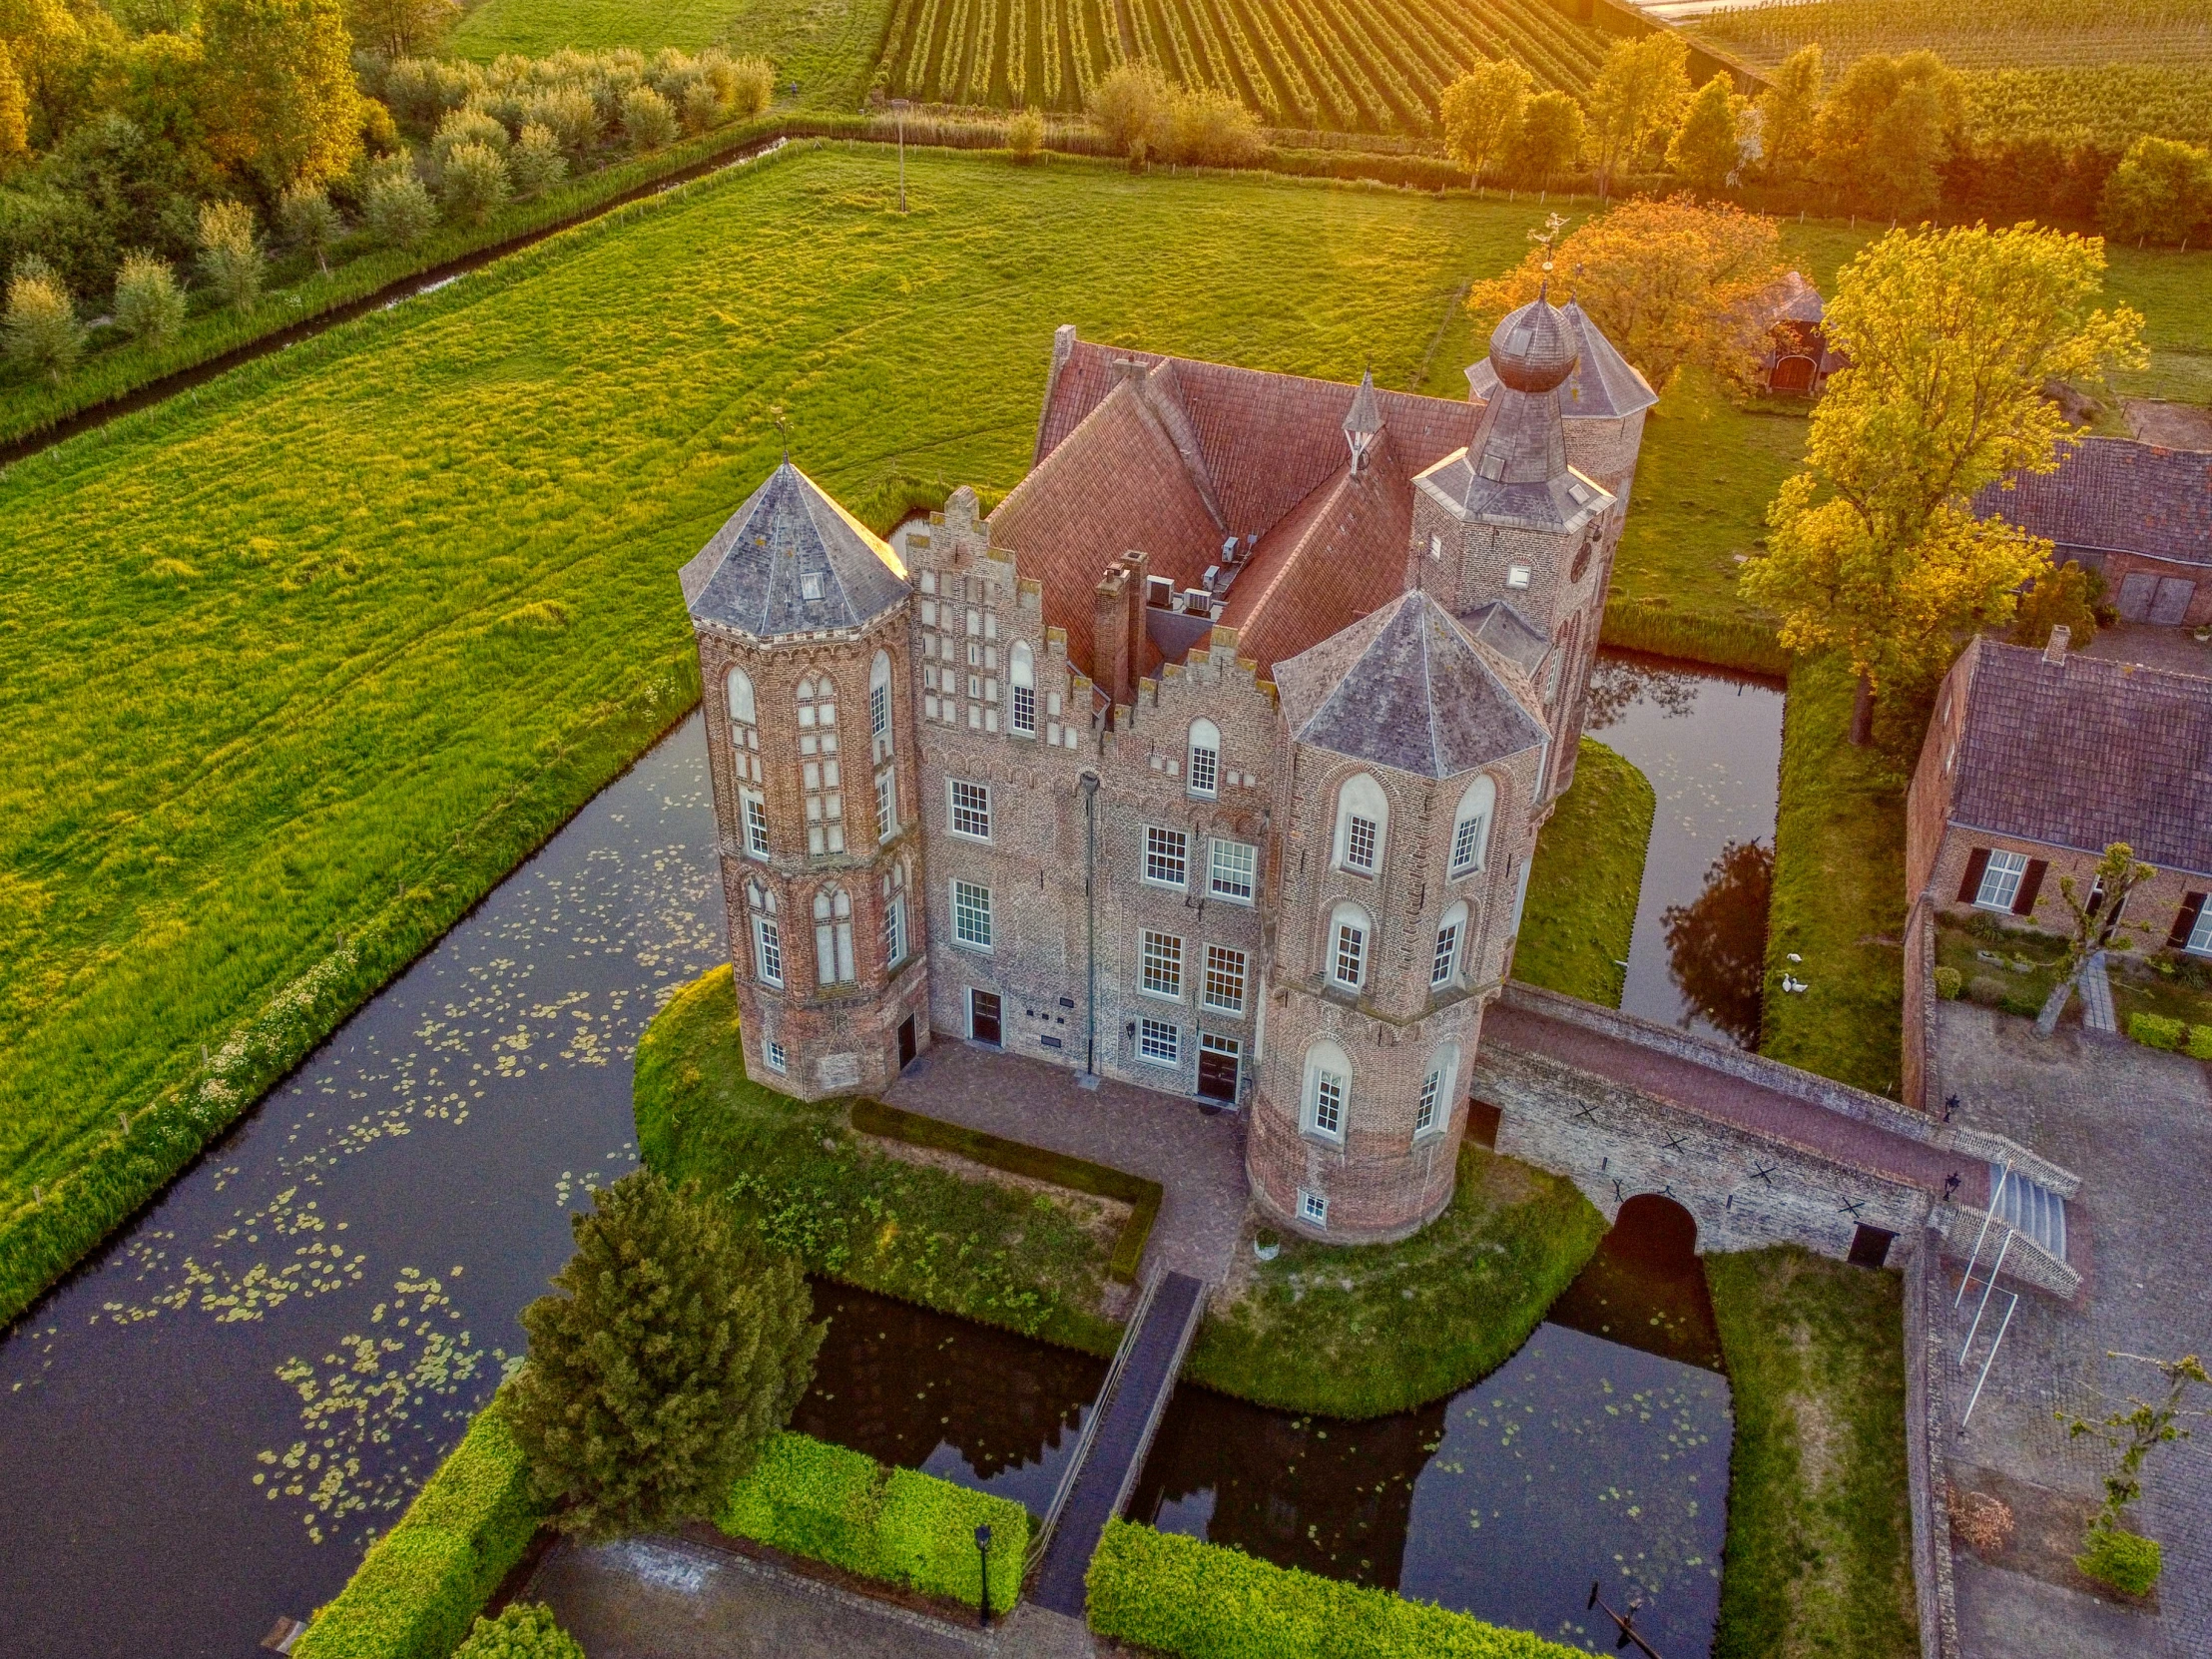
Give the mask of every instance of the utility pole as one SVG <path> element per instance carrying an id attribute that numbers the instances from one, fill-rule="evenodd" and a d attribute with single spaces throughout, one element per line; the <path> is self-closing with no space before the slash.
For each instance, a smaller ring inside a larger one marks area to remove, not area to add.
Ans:
<path id="1" fill-rule="evenodd" d="M 897 122 L 898 144 L 898 212 L 903 216 L 907 211 L 904 172 L 903 149 L 903 118 L 910 102 L 905 99 L 891 99 L 890 104 Z"/>

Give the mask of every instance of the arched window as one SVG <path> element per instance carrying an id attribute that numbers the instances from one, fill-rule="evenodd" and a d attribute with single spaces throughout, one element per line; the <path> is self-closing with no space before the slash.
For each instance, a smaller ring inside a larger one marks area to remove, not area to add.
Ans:
<path id="1" fill-rule="evenodd" d="M 1306 1053 L 1303 1091 L 1302 1130 L 1341 1142 L 1350 1105 L 1351 1065 L 1345 1051 L 1335 1042 L 1324 1037 L 1311 1045 Z"/>
<path id="2" fill-rule="evenodd" d="M 1333 861 L 1341 868 L 1370 876 L 1379 872 L 1384 853 L 1388 815 L 1386 799 L 1379 783 L 1369 775 L 1361 774 L 1347 780 L 1340 790 Z"/>
<path id="3" fill-rule="evenodd" d="M 1338 987 L 1357 991 L 1364 986 L 1366 970 L 1373 945 L 1373 923 L 1367 911 L 1356 903 L 1344 901 L 1332 910 L 1327 946 L 1327 970 L 1330 981 Z"/>
<path id="4" fill-rule="evenodd" d="M 850 898 L 841 887 L 832 886 L 818 891 L 813 900 L 819 985 L 850 983 L 856 978 L 853 947 Z"/>
<path id="5" fill-rule="evenodd" d="M 1014 734 L 1033 737 L 1036 732 L 1036 696 L 1033 654 L 1027 642 L 1016 641 L 1012 646 L 1009 654 L 1010 728 Z"/>
<path id="6" fill-rule="evenodd" d="M 729 714 L 734 724 L 750 727 L 758 725 L 758 719 L 754 688 L 751 679 L 742 669 L 733 667 L 728 674 L 726 682 Z"/>
<path id="7" fill-rule="evenodd" d="M 879 650 L 874 656 L 870 669 L 868 701 L 872 761 L 878 763 L 889 759 L 893 752 L 891 716 L 891 661 L 887 652 Z"/>
<path id="8" fill-rule="evenodd" d="M 731 668 L 726 679 L 727 703 L 731 725 L 731 740 L 735 758 L 736 776 L 740 782 L 758 786 L 762 781 L 757 703 L 753 683 L 743 669 Z"/>
<path id="9" fill-rule="evenodd" d="M 1448 1040 L 1438 1044 L 1430 1059 L 1416 1108 L 1413 1132 L 1415 1139 L 1438 1133 L 1448 1126 L 1459 1054 L 1458 1045 Z"/>
<path id="10" fill-rule="evenodd" d="M 774 892 L 761 881 L 750 882 L 748 899 L 753 936 L 756 974 L 762 982 L 779 987 L 785 983 L 780 927 L 777 915 L 777 901 Z"/>
<path id="11" fill-rule="evenodd" d="M 798 689 L 798 719 L 803 788 L 810 852 L 814 857 L 842 853 L 844 846 L 834 684 L 827 675 L 802 679 Z"/>
<path id="12" fill-rule="evenodd" d="M 894 859 L 882 876 L 882 939 L 886 966 L 894 967 L 907 956 L 909 941 L 907 918 L 907 871 L 905 859 Z"/>
<path id="13" fill-rule="evenodd" d="M 1469 910 L 1466 901 L 1460 900 L 1448 907 L 1441 918 L 1435 939 L 1430 982 L 1432 989 L 1450 985 L 1459 975 L 1460 959 L 1466 939 Z"/>
<path id="14" fill-rule="evenodd" d="M 1455 813 L 1450 843 L 1449 873 L 1456 876 L 1480 869 L 1485 856 L 1488 828 L 1494 812 L 1496 788 L 1493 778 L 1486 774 L 1476 778 L 1466 789 Z"/>
<path id="15" fill-rule="evenodd" d="M 1187 787 L 1191 796 L 1210 799 L 1217 795 L 1220 771 L 1221 736 L 1218 727 L 1210 721 L 1202 719 L 1193 723 L 1189 732 L 1188 744 Z"/>

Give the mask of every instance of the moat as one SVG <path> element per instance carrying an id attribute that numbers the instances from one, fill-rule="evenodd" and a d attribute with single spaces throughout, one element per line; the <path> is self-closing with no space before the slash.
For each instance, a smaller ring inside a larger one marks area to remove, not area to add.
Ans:
<path id="1" fill-rule="evenodd" d="M 701 724 L 696 715 L 612 787 L 328 1042 L 170 1191 L 0 1342 L 0 1619 L 10 1656 L 239 1655 L 280 1614 L 305 1615 L 343 1584 L 367 1534 L 388 1524 L 523 1348 L 516 1315 L 570 1253 L 568 1216 L 591 1187 L 631 1167 L 630 1054 L 661 1000 L 720 956 Z M 1263 1411 L 1190 1388 L 1178 1394 L 1131 1513 L 1296 1565 L 1380 1584 L 1580 1643 L 1589 1579 L 1645 1600 L 1655 1640 L 1671 1656 L 1709 1646 L 1725 1512 L 1730 1413 L 1696 1264 L 1646 1244 L 1603 1252 L 1519 1355 L 1476 1386 L 1412 1413 L 1356 1426 Z M 833 1329 L 798 1426 L 1043 1507 L 1072 1444 L 1100 1363 L 830 1286 L 819 1288 Z M 1695 789 L 1675 806 L 1696 848 L 1662 881 L 1656 832 L 1643 909 L 1695 903 L 1724 841 L 1761 833 L 1738 816 L 1707 825 Z M 1696 717 L 1658 715 L 1669 740 L 1744 702 L 1732 684 L 1667 664 L 1690 685 Z M 1764 790 L 1771 836 L 1774 764 L 1749 752 L 1744 792 Z M 1636 1002 L 1647 929 L 1639 911 L 1629 1008 L 1673 1019 Z M 1597 737 L 1646 765 L 1626 736 L 1634 712 Z M 1709 744 L 1716 763 L 1747 757 L 1737 735 Z M 1759 686 L 1778 739 L 1780 694 Z"/>

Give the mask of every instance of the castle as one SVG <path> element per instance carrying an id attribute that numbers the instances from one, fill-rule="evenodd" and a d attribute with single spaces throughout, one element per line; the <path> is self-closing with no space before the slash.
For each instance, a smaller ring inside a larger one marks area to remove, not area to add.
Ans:
<path id="1" fill-rule="evenodd" d="M 894 552 L 790 463 L 782 464 L 681 572 L 700 654 L 727 915 L 749 1069 L 802 1098 L 881 1090 L 937 1034 L 991 1044 L 1078 1071 L 1246 1109 L 1248 1175 L 1262 1209 L 1288 1229 L 1347 1243 L 1411 1233 L 1449 1202 L 1481 1014 L 1508 976 L 1537 831 L 1572 779 L 1588 675 L 1652 390 L 1576 306 L 1538 298 L 1501 321 L 1461 403 L 1108 347 L 1057 330 L 1031 471 L 986 517 L 964 487 Z"/>

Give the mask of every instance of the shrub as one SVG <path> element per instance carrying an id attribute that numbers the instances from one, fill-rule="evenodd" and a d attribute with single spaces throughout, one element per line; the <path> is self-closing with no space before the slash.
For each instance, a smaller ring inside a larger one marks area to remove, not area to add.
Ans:
<path id="1" fill-rule="evenodd" d="M 1024 162 L 1032 161 L 1042 149 L 1046 133 L 1045 121 L 1041 112 L 1033 106 L 1016 114 L 1008 123 L 1007 132 L 1008 147 L 1015 157 Z"/>
<path id="2" fill-rule="evenodd" d="M 567 162 L 552 131 L 543 125 L 532 122 L 523 127 L 519 138 L 507 155 L 506 168 L 516 199 L 533 200 L 558 183 L 565 174 Z"/>
<path id="3" fill-rule="evenodd" d="M 327 251 L 343 232 L 343 222 L 322 187 L 296 183 L 282 194 L 278 207 L 278 226 L 287 242 L 300 251 L 311 255 L 322 272 L 327 275 Z"/>
<path id="4" fill-rule="evenodd" d="M 722 60 L 724 67 L 718 70 L 712 55 L 707 64 L 710 75 L 714 76 L 733 112 L 740 119 L 751 119 L 766 113 L 773 100 L 776 82 L 774 65 L 764 57 L 748 56 L 732 60 Z"/>
<path id="5" fill-rule="evenodd" d="M 235 201 L 216 201 L 203 204 L 197 218 L 201 273 L 223 302 L 243 312 L 251 312 L 258 300 L 265 273 L 265 258 L 256 232 L 254 211 L 248 203 Z"/>
<path id="6" fill-rule="evenodd" d="M 2198 1024 L 2190 1027 L 2183 1051 L 2190 1057 L 2202 1060 L 2212 1060 L 2212 1025 Z"/>
<path id="7" fill-rule="evenodd" d="M 1112 1519 L 1088 1570 L 1089 1622 L 1093 1632 L 1182 1659 L 1267 1659 L 1290 1654 L 1358 1654 L 1378 1659 L 1562 1659 L 1572 1650 L 1527 1633 L 1504 1630 L 1438 1607 L 1254 1559 L 1236 1550 Z"/>
<path id="8" fill-rule="evenodd" d="M 134 251 L 123 258 L 115 288 L 114 315 L 119 328 L 134 339 L 158 347 L 173 341 L 182 326 L 186 311 L 186 297 L 168 263 L 148 253 Z"/>
<path id="9" fill-rule="evenodd" d="M 585 1659 L 582 1647 L 560 1627 L 552 1610 L 543 1604 L 514 1603 L 504 1608 L 497 1620 L 480 1617 L 453 1659 Z"/>
<path id="10" fill-rule="evenodd" d="M 2128 1035 L 2136 1042 L 2154 1049 L 2173 1051 L 2182 1047 L 2187 1023 L 2178 1018 L 2136 1012 L 2129 1016 Z"/>
<path id="11" fill-rule="evenodd" d="M 1090 117 L 1113 151 L 1129 156 L 1133 163 L 1143 160 L 1169 94 L 1159 71 L 1143 60 L 1129 59 L 1118 65 L 1100 81 L 1090 103 Z"/>
<path id="12" fill-rule="evenodd" d="M 446 155 L 441 184 L 441 196 L 447 215 L 461 224 L 480 225 L 506 203 L 510 193 L 507 166 L 500 153 L 486 144 L 466 143 L 453 147 Z"/>
<path id="13" fill-rule="evenodd" d="M 481 145 L 503 155 L 510 143 L 507 129 L 500 121 L 478 109 L 471 107 L 451 111 L 441 120 L 431 146 L 434 167 L 441 172 L 448 165 L 453 151 L 466 145 Z"/>
<path id="14" fill-rule="evenodd" d="M 569 84 L 552 88 L 527 101 L 524 107 L 524 122 L 543 126 L 553 133 L 564 152 L 574 159 L 582 159 L 598 141 L 602 125 L 597 106 L 589 91 L 579 85 Z"/>
<path id="15" fill-rule="evenodd" d="M 624 132 L 633 147 L 641 151 L 658 150 L 673 141 L 679 131 L 676 115 L 666 99 L 650 87 L 637 86 L 624 93 L 621 104 L 621 119 Z"/>
<path id="16" fill-rule="evenodd" d="M 1253 116 L 1233 94 L 1210 88 L 1178 92 L 1166 103 L 1164 130 L 1156 144 L 1171 163 L 1228 168 L 1248 165 L 1259 155 L 1263 145 Z"/>
<path id="17" fill-rule="evenodd" d="M 58 382 L 73 368 L 82 350 L 83 337 L 71 295 L 59 276 L 36 255 L 18 258 L 8 288 L 6 314 L 0 325 L 7 359 L 30 372 L 43 373 Z"/>
<path id="18" fill-rule="evenodd" d="M 1990 975 L 1977 973 L 1966 981 L 1964 998 L 1982 1007 L 1998 1008 L 2003 1006 L 2009 994 L 2009 987 L 2002 981 Z"/>
<path id="19" fill-rule="evenodd" d="M 2075 1564 L 2086 1576 L 2132 1596 L 2144 1596 L 2154 1587 L 2162 1571 L 2162 1550 L 2158 1541 L 2108 1526 L 2095 1526 L 2088 1532 L 2086 1552 L 2075 1558 Z"/>
<path id="20" fill-rule="evenodd" d="M 695 135 L 706 132 L 720 120 L 725 108 L 723 99 L 711 82 L 702 77 L 687 82 L 677 103 L 685 132 Z"/>
<path id="21" fill-rule="evenodd" d="M 1959 969 L 1947 966 L 1938 966 L 1934 974 L 1937 995 L 1946 1000 L 1958 999 L 1964 987 L 1964 977 Z"/>
<path id="22" fill-rule="evenodd" d="M 389 247 L 412 251 L 428 236 L 436 222 L 436 211 L 422 181 L 411 171 L 381 174 L 370 186 L 364 200 L 364 220 L 370 232 Z"/>

